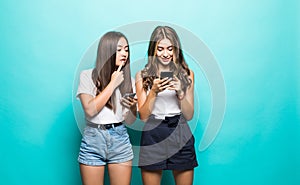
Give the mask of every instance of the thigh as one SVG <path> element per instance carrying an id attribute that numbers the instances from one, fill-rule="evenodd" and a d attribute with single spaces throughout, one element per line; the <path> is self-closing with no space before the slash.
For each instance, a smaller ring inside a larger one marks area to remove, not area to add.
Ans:
<path id="1" fill-rule="evenodd" d="M 129 162 L 119 163 L 114 163 L 108 164 L 108 171 L 110 179 L 110 184 L 113 185 L 130 185 L 132 168 L 132 161 L 127 161 Z"/>
<path id="2" fill-rule="evenodd" d="M 162 170 L 154 170 L 156 171 L 144 170 L 142 168 L 142 174 L 143 184 L 146 185 L 160 185 L 161 181 L 162 174 Z"/>
<path id="3" fill-rule="evenodd" d="M 109 129 L 108 131 L 110 135 L 110 138 L 107 143 L 107 162 L 110 164 L 117 164 L 124 163 L 133 159 L 133 153 L 132 146 L 130 142 L 129 135 L 128 135 L 126 127 L 123 125 L 117 127 Z"/>
<path id="4" fill-rule="evenodd" d="M 181 171 L 173 170 L 174 180 L 175 178 L 176 185 L 192 185 L 193 183 L 194 170 L 189 170 Z"/>
<path id="5" fill-rule="evenodd" d="M 79 154 L 78 159 L 79 164 L 84 164 L 90 166 L 102 166 L 106 165 L 106 160 L 107 156 L 105 151 L 107 147 L 106 143 L 107 135 L 104 131 L 96 128 L 88 127 L 89 126 L 85 127 L 83 137 L 81 142 Z"/>
<path id="6" fill-rule="evenodd" d="M 167 151 L 168 140 L 166 140 L 169 134 L 168 131 L 169 129 L 167 124 L 156 123 L 154 124 L 152 119 L 146 123 L 141 137 L 141 143 L 139 157 L 139 166 L 146 170 L 152 171 L 155 170 L 161 170 L 166 168 Z"/>
<path id="7" fill-rule="evenodd" d="M 85 185 L 103 185 L 104 178 L 104 174 L 105 166 L 90 166 L 82 164 L 80 164 L 80 171 L 82 180 L 82 184 Z"/>

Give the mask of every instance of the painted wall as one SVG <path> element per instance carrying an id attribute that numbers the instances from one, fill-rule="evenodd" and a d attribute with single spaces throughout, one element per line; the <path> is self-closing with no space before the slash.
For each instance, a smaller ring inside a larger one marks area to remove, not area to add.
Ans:
<path id="1" fill-rule="evenodd" d="M 293 185 L 300 184 L 300 125 L 300 81 L 299 46 L 300 42 L 299 1 L 268 0 L 236 1 L 203 1 L 189 0 L 181 2 L 167 0 L 163 1 L 76 1 L 65 0 L 33 1 L 35 0 L 19 1 L 0 1 L 1 38 L 0 53 L 0 96 L 0 122 L 1 126 L 0 143 L 0 184 L 18 185 L 23 184 L 43 184 L 52 185 L 81 184 L 77 160 L 81 134 L 73 112 L 77 107 L 73 94 L 73 86 L 85 55 L 96 40 L 107 31 L 132 23 L 152 20 L 165 22 L 176 25 L 190 31 L 200 39 L 213 54 L 223 75 L 226 89 L 226 109 L 222 126 L 212 144 L 202 152 L 199 148 L 211 116 L 213 98 L 208 78 L 202 66 L 187 56 L 189 65 L 196 71 L 197 115 L 190 123 L 196 138 L 197 155 L 199 166 L 195 170 L 195 184 L 210 185 L 228 184 L 235 185 L 244 184 L 271 185 Z M 141 46 L 132 47 L 132 58 L 137 59 L 145 56 L 145 48 Z M 133 167 L 132 184 L 141 184 L 141 177 L 138 167 Z M 162 184 L 173 184 L 171 173 L 165 172 Z M 130 132 L 133 143 L 137 144 L 138 136 Z"/>

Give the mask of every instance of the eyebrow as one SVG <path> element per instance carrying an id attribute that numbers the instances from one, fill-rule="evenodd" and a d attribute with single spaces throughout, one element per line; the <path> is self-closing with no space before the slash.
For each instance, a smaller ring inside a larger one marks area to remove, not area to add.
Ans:
<path id="1" fill-rule="evenodd" d="M 117 47 L 122 47 L 124 46 L 122 45 L 117 45 Z M 126 45 L 123 47 L 128 47 L 128 45 Z"/>
<path id="2" fill-rule="evenodd" d="M 157 47 L 161 48 L 165 48 L 163 46 L 157 45 Z M 173 47 L 173 45 L 168 45 L 170 46 L 166 46 L 166 48 Z"/>

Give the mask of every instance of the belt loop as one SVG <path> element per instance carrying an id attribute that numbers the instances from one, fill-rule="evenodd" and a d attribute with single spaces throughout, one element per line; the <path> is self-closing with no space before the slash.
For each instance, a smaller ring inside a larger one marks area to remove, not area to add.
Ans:
<path id="1" fill-rule="evenodd" d="M 115 127 L 113 122 L 112 125 L 113 130 Z"/>

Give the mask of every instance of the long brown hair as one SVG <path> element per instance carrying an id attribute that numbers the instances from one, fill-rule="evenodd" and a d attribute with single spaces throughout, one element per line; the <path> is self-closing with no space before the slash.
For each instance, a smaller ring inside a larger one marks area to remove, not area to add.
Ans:
<path id="1" fill-rule="evenodd" d="M 187 87 L 191 84 L 191 79 L 189 79 L 190 71 L 186 62 L 185 61 L 181 48 L 181 44 L 178 36 L 175 30 L 168 26 L 158 26 L 153 31 L 149 42 L 148 51 L 148 61 L 145 67 L 141 72 L 143 80 L 143 86 L 144 90 L 148 90 L 152 87 L 153 81 L 157 76 L 158 66 L 158 60 L 156 56 L 158 43 L 163 39 L 169 39 L 173 46 L 173 61 L 170 65 L 170 70 L 174 72 L 174 73 L 181 82 L 183 91 L 186 91 Z"/>
<path id="2" fill-rule="evenodd" d="M 108 32 L 102 36 L 99 42 L 98 47 L 97 53 L 96 64 L 95 68 L 93 69 L 92 76 L 93 81 L 97 89 L 96 96 L 108 85 L 111 80 L 111 76 L 113 72 L 117 70 L 116 61 L 117 44 L 119 39 L 123 37 L 128 44 L 127 38 L 123 34 L 119 32 L 112 31 Z M 128 49 L 128 57 L 127 61 L 125 65 L 122 69 L 124 73 L 124 80 L 119 87 L 122 97 L 125 93 L 132 92 L 132 85 L 130 73 L 130 57 L 129 46 Z M 112 95 L 106 103 L 106 107 L 111 108 L 115 113 L 116 104 L 115 95 L 114 91 Z"/>

